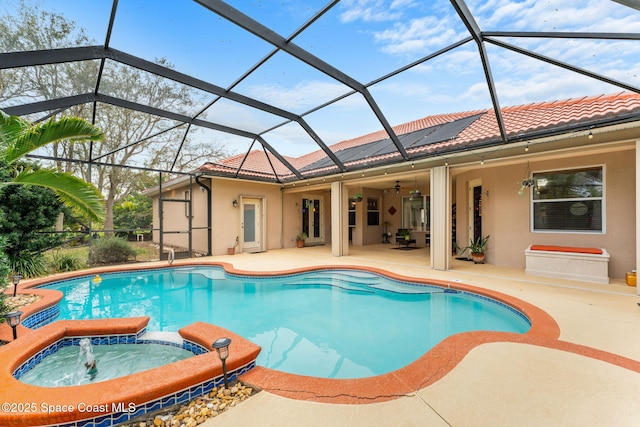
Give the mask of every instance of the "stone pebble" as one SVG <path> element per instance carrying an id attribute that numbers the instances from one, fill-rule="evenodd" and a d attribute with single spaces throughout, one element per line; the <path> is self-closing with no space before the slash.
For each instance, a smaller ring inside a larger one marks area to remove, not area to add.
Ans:
<path id="1" fill-rule="evenodd" d="M 10 311 L 16 310 L 27 305 L 37 301 L 41 299 L 41 296 L 37 295 L 25 294 L 17 294 L 15 297 L 11 295 L 6 297 L 5 302 L 9 308 Z"/>
<path id="2" fill-rule="evenodd" d="M 186 404 L 170 407 L 155 413 L 143 415 L 126 423 L 118 425 L 121 427 L 194 427 L 215 416 L 234 407 L 241 402 L 253 395 L 255 391 L 252 387 L 245 385 L 238 381 L 227 389 L 223 386 L 214 388 L 210 393 L 195 399 Z"/>

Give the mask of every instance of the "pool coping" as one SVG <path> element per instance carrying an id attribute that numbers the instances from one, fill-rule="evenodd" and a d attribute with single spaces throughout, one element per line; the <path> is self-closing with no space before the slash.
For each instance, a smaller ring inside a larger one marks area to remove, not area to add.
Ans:
<path id="1" fill-rule="evenodd" d="M 147 326 L 149 317 L 79 320 L 59 320 L 35 330 L 0 348 L 0 401 L 2 405 L 0 412 L 0 426 L 30 426 L 47 425 L 70 426 L 109 426 L 123 422 L 142 414 L 178 403 L 184 403 L 209 392 L 224 381 L 221 361 L 211 345 L 216 339 L 223 337 L 231 338 L 230 353 L 227 363 L 228 379 L 234 379 L 254 367 L 260 347 L 225 329 L 202 322 L 197 322 L 180 329 L 179 333 L 185 341 L 204 348 L 207 352 L 152 369 L 122 377 L 96 383 L 64 387 L 42 387 L 24 383 L 14 377 L 14 372 L 32 357 L 63 339 L 70 337 L 110 337 L 122 335 L 140 336 Z"/>
<path id="2" fill-rule="evenodd" d="M 558 324 L 548 313 L 533 305 L 517 298 L 498 292 L 457 282 L 411 277 L 376 268 L 352 265 L 328 265 L 273 271 L 251 271 L 236 269 L 231 263 L 202 260 L 179 260 L 170 266 L 165 262 L 116 266 L 86 270 L 29 281 L 19 287 L 20 293 L 28 293 L 32 287 L 69 278 L 110 272 L 209 265 L 222 267 L 229 274 L 252 276 L 259 275 L 273 276 L 294 274 L 320 270 L 357 270 L 376 273 L 394 280 L 419 284 L 440 286 L 456 290 L 475 293 L 498 301 L 516 309 L 526 315 L 532 325 L 530 330 L 523 334 L 482 331 L 461 333 L 447 338 L 417 360 L 401 369 L 379 376 L 357 379 L 326 379 L 285 373 L 257 366 L 241 376 L 241 380 L 255 387 L 274 394 L 293 399 L 342 404 L 363 404 L 393 400 L 413 393 L 434 383 L 445 376 L 473 349 L 486 343 L 505 342 L 529 344 L 570 352 L 610 363 L 640 373 L 640 362 L 608 352 L 559 340 L 560 332 Z M 48 305 L 42 300 L 36 303 L 41 308 Z M 5 326 L 4 336 L 11 330 Z M 0 339 L 2 339 L 2 326 L 0 326 Z"/>

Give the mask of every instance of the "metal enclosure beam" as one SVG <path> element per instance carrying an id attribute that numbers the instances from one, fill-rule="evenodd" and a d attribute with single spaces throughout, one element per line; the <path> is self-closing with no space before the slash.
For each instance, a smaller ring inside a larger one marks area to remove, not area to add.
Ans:
<path id="1" fill-rule="evenodd" d="M 394 144 L 405 160 L 410 159 L 397 136 L 364 85 L 346 74 L 291 42 L 260 23 L 220 0 L 193 0 L 206 8 L 254 35 L 312 67 L 362 94 Z"/>
<path id="2" fill-rule="evenodd" d="M 490 66 L 487 53 L 483 42 L 483 38 L 481 30 L 474 17 L 463 0 L 450 0 L 452 5 L 478 45 L 478 49 L 490 96 L 492 101 L 494 112 L 502 139 L 504 143 L 508 142 L 506 129 L 503 118 Z"/>

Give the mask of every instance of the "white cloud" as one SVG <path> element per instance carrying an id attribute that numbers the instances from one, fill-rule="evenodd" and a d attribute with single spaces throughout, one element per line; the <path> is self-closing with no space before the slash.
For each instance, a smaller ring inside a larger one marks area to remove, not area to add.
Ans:
<path id="1" fill-rule="evenodd" d="M 340 21 L 344 23 L 354 22 L 360 20 L 366 22 L 377 22 L 390 21 L 400 19 L 403 15 L 401 8 L 407 7 L 413 2 L 410 0 L 399 0 L 395 1 L 390 5 L 388 1 L 382 0 L 346 0 L 340 3 L 343 10 L 339 17 Z"/>
<path id="2" fill-rule="evenodd" d="M 378 43 L 383 45 L 382 50 L 387 53 L 396 54 L 402 54 L 416 52 L 426 53 L 430 51 L 430 48 L 437 47 L 443 47 L 460 38 L 460 35 L 456 33 L 447 19 L 439 19 L 434 16 L 427 16 L 418 19 L 414 19 L 407 22 L 398 22 L 394 24 L 392 28 L 382 31 L 374 33 L 374 40 Z"/>
<path id="3" fill-rule="evenodd" d="M 247 89 L 248 95 L 252 97 L 290 111 L 298 111 L 310 108 L 335 98 L 351 90 L 343 85 L 336 83 L 313 81 L 305 81 L 289 87 L 277 84 L 271 85 L 264 84 L 251 86 Z"/>

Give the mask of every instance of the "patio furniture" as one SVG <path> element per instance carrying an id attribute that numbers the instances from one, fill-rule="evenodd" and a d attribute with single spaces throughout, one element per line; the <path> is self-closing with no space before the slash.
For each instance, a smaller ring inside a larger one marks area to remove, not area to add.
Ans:
<path id="1" fill-rule="evenodd" d="M 399 245 L 409 246 L 411 244 L 416 245 L 416 239 L 412 238 L 410 234 L 410 230 L 408 229 L 398 229 L 398 231 L 396 234 L 396 244 Z M 406 237 L 409 236 L 409 238 Z"/>
<path id="2" fill-rule="evenodd" d="M 610 256 L 604 248 L 589 248 L 543 245 L 532 245 L 525 250 L 526 262 L 526 267 L 525 271 L 527 274 L 605 284 L 609 284 L 608 267 Z"/>

